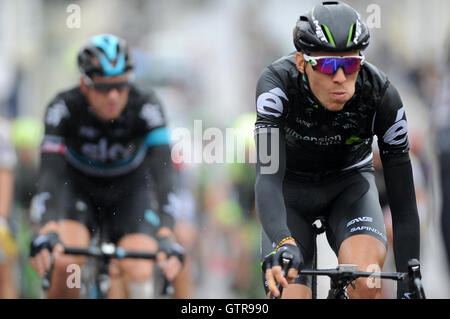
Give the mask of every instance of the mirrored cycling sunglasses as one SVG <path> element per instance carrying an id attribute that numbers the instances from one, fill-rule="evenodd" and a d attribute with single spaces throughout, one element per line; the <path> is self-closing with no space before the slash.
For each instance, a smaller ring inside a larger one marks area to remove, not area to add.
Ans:
<path id="1" fill-rule="evenodd" d="M 127 81 L 115 82 L 93 82 L 90 78 L 86 77 L 86 84 L 87 86 L 92 88 L 99 92 L 104 93 L 108 93 L 112 90 L 115 89 L 119 91 L 120 92 L 124 90 L 129 88 L 131 82 Z"/>
<path id="2" fill-rule="evenodd" d="M 341 66 L 343 67 L 344 73 L 348 75 L 354 73 L 359 70 L 365 61 L 365 57 L 363 55 L 359 56 L 347 56 L 343 57 L 329 56 L 321 56 L 313 57 L 303 54 L 306 61 L 311 64 L 313 70 L 329 75 L 334 75 Z"/>

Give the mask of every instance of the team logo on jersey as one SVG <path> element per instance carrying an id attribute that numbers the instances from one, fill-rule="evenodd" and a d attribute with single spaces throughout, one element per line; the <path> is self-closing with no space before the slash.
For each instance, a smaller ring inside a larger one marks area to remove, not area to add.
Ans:
<path id="1" fill-rule="evenodd" d="M 46 118 L 46 123 L 49 125 L 54 126 L 58 126 L 60 122 L 63 118 L 65 118 L 69 117 L 69 112 L 65 103 L 63 100 L 60 100 L 53 104 L 53 105 L 49 107 Z"/>
<path id="2" fill-rule="evenodd" d="M 45 202 L 51 198 L 51 196 L 49 192 L 43 192 L 38 194 L 37 194 L 32 198 L 30 208 L 30 217 L 33 222 L 40 222 L 47 209 L 46 208 Z"/>
<path id="3" fill-rule="evenodd" d="M 342 143 L 342 139 L 341 135 L 327 136 L 320 137 L 310 136 L 301 135 L 293 129 L 288 127 L 285 127 L 285 132 L 299 141 L 311 143 L 319 146 L 338 145 Z"/>
<path id="4" fill-rule="evenodd" d="M 317 121 L 313 122 L 310 122 L 306 121 L 299 117 L 297 117 L 296 120 L 297 123 L 308 128 L 310 128 L 314 126 L 317 126 L 318 124 L 318 122 Z"/>
<path id="5" fill-rule="evenodd" d="M 388 144 L 393 145 L 399 145 L 404 143 L 407 139 L 407 122 L 405 116 L 404 117 L 405 111 L 403 106 L 397 112 L 395 123 L 386 131 L 383 137 L 383 141 Z"/>
<path id="6" fill-rule="evenodd" d="M 172 192 L 170 192 L 167 197 L 167 204 L 163 206 L 163 208 L 164 212 L 170 215 L 175 217 L 176 216 L 178 211 L 181 209 L 182 205 L 181 201 L 180 200 L 176 194 Z"/>
<path id="7" fill-rule="evenodd" d="M 148 104 L 143 105 L 141 111 L 139 115 L 142 119 L 146 121 L 148 127 L 151 128 L 158 126 L 160 126 L 164 124 L 164 120 L 163 115 L 158 105 L 154 104 L 146 103 Z"/>
<path id="8" fill-rule="evenodd" d="M 90 159 L 103 162 L 110 161 L 116 161 L 121 159 L 128 158 L 135 152 L 135 148 L 133 145 L 129 145 L 129 148 L 119 143 L 114 143 L 108 147 L 108 142 L 106 138 L 102 138 L 96 143 L 86 143 L 82 145 L 81 150 L 84 155 Z"/>
<path id="9" fill-rule="evenodd" d="M 288 101 L 286 94 L 278 87 L 273 89 L 268 92 L 263 93 L 258 97 L 257 102 L 257 109 L 258 113 L 278 117 L 282 116 L 283 110 L 283 103 L 281 99 L 282 98 Z"/>
<path id="10" fill-rule="evenodd" d="M 41 146 L 41 152 L 44 153 L 57 153 L 61 154 L 65 153 L 65 147 L 64 140 L 62 137 L 53 135 L 45 135 Z"/>

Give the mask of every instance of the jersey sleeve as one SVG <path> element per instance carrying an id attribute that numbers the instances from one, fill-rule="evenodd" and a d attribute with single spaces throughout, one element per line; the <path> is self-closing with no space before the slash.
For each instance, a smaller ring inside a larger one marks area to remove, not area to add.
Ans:
<path id="1" fill-rule="evenodd" d="M 289 101 L 286 92 L 285 86 L 274 69 L 269 66 L 265 68 L 258 81 L 256 92 L 256 108 L 257 114 L 256 129 L 267 127 L 282 127 L 284 117 L 287 111 L 287 104 Z"/>
<path id="2" fill-rule="evenodd" d="M 394 255 L 397 271 L 407 272 L 408 264 L 408 260 L 414 258 L 419 259 L 420 255 L 420 223 L 416 201 L 412 169 L 409 154 L 409 146 L 405 110 L 403 106 L 399 95 L 396 89 L 391 85 L 387 89 L 384 96 L 381 101 L 380 109 L 376 116 L 375 131 L 378 137 L 378 143 L 384 172 L 384 176 L 392 219 Z M 398 284 L 398 292 L 404 291 L 403 285 L 400 281 Z"/>
<path id="3" fill-rule="evenodd" d="M 266 128 L 260 130 L 255 136 L 255 140 L 257 152 L 255 192 L 255 203 L 260 222 L 262 227 L 274 245 L 277 245 L 282 239 L 292 236 L 287 224 L 287 217 L 282 186 L 284 178 L 286 166 L 286 148 L 284 135 L 280 133 L 278 128 Z M 271 155 L 268 157 L 265 150 L 271 150 Z"/>
<path id="4" fill-rule="evenodd" d="M 45 154 L 51 153 L 58 154 L 63 154 L 65 150 L 65 139 L 66 135 L 69 130 L 68 128 L 70 121 L 70 113 L 65 101 L 62 97 L 56 97 L 49 105 L 46 110 L 44 120 L 45 124 L 45 128 L 44 137 L 42 141 L 41 148 L 41 156 Z"/>
<path id="5" fill-rule="evenodd" d="M 408 160 L 409 144 L 408 137 L 407 120 L 405 110 L 397 89 L 391 84 L 389 84 L 383 96 L 379 107 L 376 113 L 374 123 L 374 132 L 377 136 L 381 159 L 386 164 L 394 164 L 400 162 L 404 162 Z"/>
<path id="6" fill-rule="evenodd" d="M 167 122 L 166 118 L 161 101 L 159 99 L 153 91 L 151 91 L 143 97 L 142 101 L 139 102 L 142 104 L 138 116 L 138 118 L 143 121 L 143 127 L 144 131 L 149 132 L 153 130 L 158 128 L 167 126 Z"/>
<path id="7" fill-rule="evenodd" d="M 284 178 L 286 161 L 285 139 L 282 130 L 283 122 L 287 109 L 288 98 L 285 91 L 285 86 L 276 72 L 273 68 L 269 66 L 263 72 L 257 84 L 256 99 L 257 119 L 255 125 L 255 138 L 257 158 L 256 169 L 255 196 L 256 208 L 262 227 L 272 242 L 276 245 L 284 238 L 292 236 L 287 226 L 286 211 L 282 190 L 282 182 Z"/>
<path id="8" fill-rule="evenodd" d="M 173 231 L 175 220 L 175 211 L 178 201 L 175 191 L 175 172 L 172 163 L 171 154 L 170 135 L 167 127 L 167 123 L 161 103 L 154 93 L 150 93 L 146 98 L 139 113 L 139 118 L 143 121 L 145 138 L 145 144 L 147 148 L 147 154 L 145 159 L 145 163 L 154 181 L 155 191 L 159 205 L 158 212 L 161 222 L 159 227 L 167 227 Z"/>
<path id="9" fill-rule="evenodd" d="M 37 194 L 33 200 L 31 211 L 31 215 L 35 222 L 39 222 L 43 226 L 43 222 L 40 217 L 41 215 L 37 213 L 40 210 L 35 205 L 37 200 L 46 196 L 55 196 L 67 180 L 66 167 L 66 162 L 64 157 L 65 149 L 65 139 L 69 130 L 70 113 L 65 101 L 62 97 L 58 96 L 50 102 L 46 110 L 44 118 L 45 127 L 44 136 L 41 145 L 40 160 L 39 177 L 37 185 Z M 52 211 L 52 215 L 46 214 L 45 223 L 58 220 L 60 212 Z"/>
<path id="10" fill-rule="evenodd" d="M 141 132 L 145 137 L 145 143 L 147 148 L 160 145 L 170 145 L 170 138 L 165 114 L 161 103 L 154 92 L 150 92 L 144 99 L 138 115 L 141 125 Z"/>

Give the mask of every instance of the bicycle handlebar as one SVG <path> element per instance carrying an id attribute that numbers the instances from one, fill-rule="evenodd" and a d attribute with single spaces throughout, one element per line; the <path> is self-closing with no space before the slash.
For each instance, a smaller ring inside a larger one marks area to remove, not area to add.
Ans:
<path id="1" fill-rule="evenodd" d="M 360 277 L 373 277 L 385 279 L 389 279 L 397 281 L 405 279 L 408 273 L 390 272 L 369 272 L 359 271 L 355 269 L 350 269 L 346 268 L 346 265 L 339 265 L 335 268 L 331 269 L 320 269 L 316 270 L 308 269 L 299 270 L 299 274 L 306 275 L 319 275 L 332 277 L 347 278 L 352 278 L 356 279 Z"/>
<path id="2" fill-rule="evenodd" d="M 156 259 L 156 253 L 152 253 L 137 251 L 126 250 L 120 247 L 108 246 L 105 245 L 101 247 L 90 247 L 86 248 L 72 247 L 64 247 L 64 254 L 80 255 L 92 257 L 102 258 L 102 257 L 122 259 L 125 258 L 131 258 L 152 259 Z"/>
<path id="3" fill-rule="evenodd" d="M 336 268 L 328 269 L 300 269 L 299 274 L 303 275 L 324 276 L 328 276 L 334 282 L 337 289 L 342 289 L 355 280 L 361 277 L 368 277 L 386 279 L 390 279 L 395 281 L 408 280 L 411 291 L 415 291 L 417 299 L 425 299 L 425 294 L 421 280 L 420 267 L 418 260 L 414 259 L 410 259 L 408 266 L 408 272 L 369 272 L 357 270 L 357 265 L 347 265 L 339 264 Z M 283 274 L 285 277 L 289 263 L 289 259 L 283 258 Z M 271 295 L 271 299 L 277 299 L 281 298 L 281 293 L 282 289 L 281 285 L 277 285 L 277 287 L 280 291 L 280 295 L 278 298 Z"/>
<path id="4" fill-rule="evenodd" d="M 64 247 L 64 254 L 79 255 L 90 257 L 111 259 L 113 258 L 122 259 L 126 258 L 155 260 L 157 253 L 144 252 L 142 251 L 126 250 L 113 244 L 104 243 L 99 247 L 95 246 L 91 246 L 86 248 L 76 247 Z M 162 293 L 164 294 L 169 294 L 169 295 L 173 293 L 173 286 L 171 282 L 165 279 Z M 46 282 L 46 287 L 50 287 L 50 281 L 48 278 L 48 283 Z"/>

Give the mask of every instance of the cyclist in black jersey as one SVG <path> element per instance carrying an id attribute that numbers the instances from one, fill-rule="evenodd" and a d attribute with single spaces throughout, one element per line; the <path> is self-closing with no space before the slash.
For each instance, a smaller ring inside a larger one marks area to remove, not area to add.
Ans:
<path id="1" fill-rule="evenodd" d="M 113 35 L 102 34 L 93 37 L 79 50 L 78 65 L 82 74 L 79 86 L 60 93 L 50 102 L 45 115 L 45 135 L 42 141 L 39 190 L 33 202 L 32 213 L 41 225 L 39 236 L 31 243 L 31 263 L 41 276 L 50 268 L 49 250 L 54 252 L 54 267 L 48 297 L 77 297 L 80 289 L 69 289 L 66 284 L 68 274 L 67 266 L 71 264 L 83 264 L 85 258 L 61 254 L 62 247 L 59 243 L 69 246 L 88 246 L 91 238 L 100 228 L 105 239 L 127 249 L 153 252 L 162 251 L 157 257 L 166 276 L 172 280 L 181 268 L 181 258 L 167 257 L 167 253 L 180 247 L 174 241 L 173 228 L 174 222 L 173 205 L 175 201 L 173 173 L 167 125 L 161 104 L 153 91 L 142 92 L 131 83 L 131 72 L 134 67 L 130 51 L 125 41 Z M 120 262 L 124 291 L 122 295 L 132 298 L 151 298 L 153 285 L 151 280 L 154 262 L 146 260 L 124 260 Z M 151 184 L 157 185 L 156 189 L 158 204 L 150 201 Z"/>
<path id="2" fill-rule="evenodd" d="M 262 255 L 266 291 L 278 296 L 277 283 L 283 285 L 283 298 L 307 298 L 311 296 L 310 278 L 297 275 L 297 267 L 311 267 L 313 256 L 313 222 L 319 217 L 325 218 L 327 238 L 340 263 L 355 264 L 362 270 L 374 265 L 381 269 L 385 260 L 387 245 L 385 228 L 374 179 L 371 147 L 374 135 L 377 135 L 392 216 L 394 233 L 394 252 L 397 270 L 405 273 L 410 258 L 419 258 L 419 223 L 409 153 L 409 148 L 405 110 L 397 90 L 382 72 L 366 61 L 363 52 L 369 44 L 369 30 L 356 11 L 345 3 L 334 1 L 319 4 L 298 19 L 293 33 L 294 43 L 297 51 L 279 59 L 264 69 L 257 85 L 256 101 L 257 115 L 255 134 L 257 149 L 256 205 L 262 226 Z M 381 298 L 381 287 L 369 288 L 364 278 L 356 281 L 356 289 L 348 288 L 350 298 Z M 288 252 L 294 257 L 286 278 L 281 273 L 281 257 Z M 397 290 L 399 298 L 407 291 L 400 283 Z"/>

